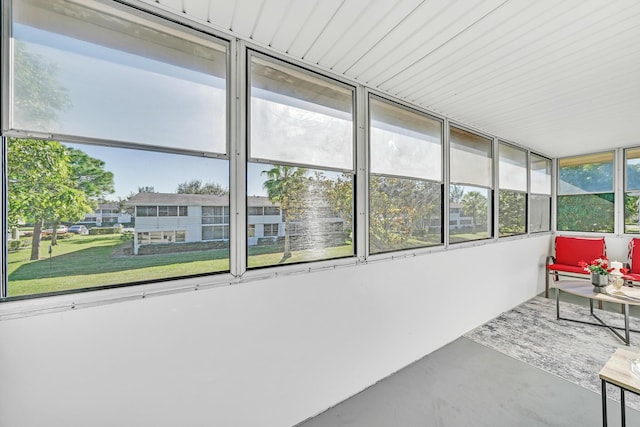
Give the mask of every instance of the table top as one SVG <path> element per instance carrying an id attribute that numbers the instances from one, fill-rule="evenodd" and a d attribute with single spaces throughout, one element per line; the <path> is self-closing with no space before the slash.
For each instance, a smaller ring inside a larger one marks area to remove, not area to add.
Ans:
<path id="1" fill-rule="evenodd" d="M 618 348 L 604 366 L 599 373 L 599 377 L 609 382 L 638 394 L 640 394 L 640 377 L 636 376 L 631 370 L 630 364 L 632 360 L 640 357 L 640 352 L 637 350 L 630 350 L 623 348 Z"/>
<path id="2" fill-rule="evenodd" d="M 565 292 L 595 300 L 622 304 L 635 305 L 640 305 L 640 287 L 635 287 L 624 286 L 617 292 L 611 285 L 607 287 L 608 293 L 599 293 L 593 291 L 593 285 L 587 280 L 562 280 L 554 282 L 553 287 L 561 290 Z"/>

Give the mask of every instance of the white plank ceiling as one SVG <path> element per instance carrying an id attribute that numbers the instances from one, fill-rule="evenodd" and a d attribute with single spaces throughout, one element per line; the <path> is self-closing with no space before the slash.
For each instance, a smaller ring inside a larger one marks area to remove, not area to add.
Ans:
<path id="1" fill-rule="evenodd" d="M 332 72 L 474 127 L 554 157 L 598 151 L 623 146 L 640 145 L 640 0 L 226 0 L 141 0 L 165 13 L 177 14 L 233 36 L 258 44 Z"/>

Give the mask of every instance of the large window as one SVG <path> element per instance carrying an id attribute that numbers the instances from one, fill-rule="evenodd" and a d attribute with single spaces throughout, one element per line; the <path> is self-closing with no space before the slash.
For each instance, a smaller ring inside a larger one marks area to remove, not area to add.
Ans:
<path id="1" fill-rule="evenodd" d="M 439 244 L 443 243 L 442 234 L 442 123 L 428 116 L 390 102 L 372 95 L 369 102 L 370 122 L 370 200 L 369 231 L 370 253 L 376 253 Z"/>
<path id="2" fill-rule="evenodd" d="M 450 179 L 449 202 L 449 222 L 450 243 L 455 243 L 490 238 L 492 234 L 492 202 L 493 198 L 492 185 L 493 174 L 492 169 L 492 140 L 456 127 L 450 127 Z"/>
<path id="3" fill-rule="evenodd" d="M 543 232 L 551 230 L 551 212 L 552 178 L 552 164 L 551 160 L 541 156 L 532 153 L 530 156 L 530 193 L 529 226 L 530 232 Z"/>
<path id="4" fill-rule="evenodd" d="M 562 231 L 607 232 L 613 233 L 614 229 L 614 183 L 613 164 L 614 156 L 613 152 L 605 152 L 596 154 L 559 159 L 558 167 L 559 171 L 557 206 L 557 230 Z"/>
<path id="5" fill-rule="evenodd" d="M 133 12 L 115 3 L 27 0 L 12 2 L 10 120 L 2 134 L 18 136 L 33 133 L 43 139 L 5 138 L 8 211 L 8 281 L 4 291 L 11 297 L 229 271 L 228 191 L 229 179 L 227 128 L 227 47 L 225 42 Z M 218 230 L 203 231 L 202 207 L 214 205 L 227 212 L 213 218 L 228 222 Z M 221 241 L 207 242 L 211 237 Z"/>
<path id="6" fill-rule="evenodd" d="M 226 153 L 226 48 L 221 44 L 181 31 L 168 30 L 156 24 L 90 0 L 81 2 L 40 0 L 13 1 L 13 95 L 11 128 L 57 135 L 70 135 L 210 152 Z"/>
<path id="7" fill-rule="evenodd" d="M 638 234 L 640 230 L 640 148 L 625 149 L 625 174 L 624 215 L 624 232 Z"/>
<path id="8" fill-rule="evenodd" d="M 527 173 L 527 151 L 502 142 L 499 142 L 499 209 L 498 216 L 500 237 L 522 234 L 526 233 Z"/>
<path id="9" fill-rule="evenodd" d="M 247 238 L 248 268 L 349 256 L 354 256 L 353 234 L 354 144 L 353 106 L 354 89 L 297 67 L 252 52 L 249 56 L 250 70 L 250 119 L 249 162 L 247 166 L 247 227 L 252 226 Z M 326 227 L 327 223 L 341 223 L 340 231 L 335 227 Z M 257 208 L 262 202 L 264 207 L 260 213 Z M 293 234 L 294 229 L 306 232 Z"/>

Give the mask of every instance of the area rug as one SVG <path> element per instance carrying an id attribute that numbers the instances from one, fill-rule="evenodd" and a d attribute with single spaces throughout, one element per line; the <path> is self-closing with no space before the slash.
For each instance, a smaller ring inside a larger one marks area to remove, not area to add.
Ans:
<path id="1" fill-rule="evenodd" d="M 627 346 L 606 328 L 562 320 L 556 320 L 555 300 L 541 297 L 534 298 L 475 329 L 464 335 L 469 339 L 595 392 L 600 393 L 601 384 L 598 373 L 617 348 L 621 347 L 640 352 L 640 333 L 631 332 L 631 347 Z M 561 317 L 593 322 L 588 306 L 581 306 L 561 301 Z M 623 315 L 596 309 L 596 315 L 609 324 L 623 325 Z M 640 411 L 640 397 L 627 392 L 624 397 L 629 407 Z M 620 400 L 618 387 L 608 386 L 607 396 L 615 400 Z M 631 329 L 640 330 L 640 319 L 631 317 Z"/>

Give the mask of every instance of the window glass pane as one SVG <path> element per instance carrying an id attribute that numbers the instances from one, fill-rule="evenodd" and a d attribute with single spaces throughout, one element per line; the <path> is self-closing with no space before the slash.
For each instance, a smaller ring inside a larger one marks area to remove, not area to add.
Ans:
<path id="1" fill-rule="evenodd" d="M 451 182 L 463 184 L 473 184 L 488 187 L 492 187 L 492 141 L 488 139 L 467 131 L 453 127 L 450 127 L 450 163 L 451 167 L 450 176 Z"/>
<path id="2" fill-rule="evenodd" d="M 264 214 L 265 216 L 270 215 L 276 215 L 276 216 L 280 215 L 280 208 L 278 207 L 271 206 L 267 206 L 265 207 L 264 208 Z"/>
<path id="3" fill-rule="evenodd" d="M 603 153 L 559 159 L 559 195 L 613 192 L 613 152 Z"/>
<path id="4" fill-rule="evenodd" d="M 640 195 L 640 148 L 634 148 L 625 150 L 626 168 L 625 183 L 626 181 L 626 190 L 636 190 Z"/>
<path id="5" fill-rule="evenodd" d="M 499 236 L 502 237 L 520 234 L 526 233 L 526 193 L 513 191 L 499 190 Z"/>
<path id="6" fill-rule="evenodd" d="M 540 195 L 530 195 L 530 232 L 534 233 L 539 232 L 550 231 L 551 227 L 551 197 Z"/>
<path id="7" fill-rule="evenodd" d="M 639 216 L 640 207 L 640 148 L 625 149 L 625 160 L 626 164 L 625 173 L 625 223 L 624 232 L 636 234 L 640 232 L 640 214 Z"/>
<path id="8" fill-rule="evenodd" d="M 139 205 L 137 206 L 136 207 L 136 215 L 140 217 L 147 216 L 158 216 L 158 207 L 156 206 L 147 206 Z M 95 217 L 96 219 L 97 221 L 97 217 Z"/>
<path id="9" fill-rule="evenodd" d="M 499 143 L 499 187 L 502 189 L 527 192 L 527 155 L 526 151 L 504 143 Z"/>
<path id="10" fill-rule="evenodd" d="M 131 142 L 226 154 L 226 48 L 222 45 L 156 24 L 104 4 L 90 1 L 80 3 L 63 0 L 27 0 L 13 2 L 13 121 L 12 128 L 41 132 Z"/>
<path id="11" fill-rule="evenodd" d="M 289 263 L 353 256 L 354 246 L 352 241 L 353 219 L 353 176 L 349 174 L 289 166 L 248 163 L 248 193 L 247 204 L 249 208 L 261 206 L 265 208 L 265 216 L 248 215 L 248 227 L 253 230 L 253 236 L 248 232 L 248 264 L 249 268 Z M 276 207 L 283 213 L 280 215 L 269 215 L 268 207 Z"/>
<path id="12" fill-rule="evenodd" d="M 552 173 L 552 164 L 551 160 L 532 153 L 530 157 L 531 159 L 531 182 L 530 191 L 533 193 L 551 195 L 552 187 L 551 181 Z"/>
<path id="13" fill-rule="evenodd" d="M 614 193 L 602 193 L 598 194 L 566 195 L 557 197 L 557 230 L 562 231 L 606 232 L 611 233 L 614 231 Z"/>
<path id="14" fill-rule="evenodd" d="M 227 160 L 89 145 L 9 138 L 7 150 L 8 198 L 8 233 L 16 237 L 8 256 L 8 296 L 15 296 L 188 276 L 229 270 L 229 249 L 228 232 L 222 234 L 226 240 L 209 244 L 203 243 L 202 206 L 215 206 L 224 212 L 228 205 L 229 170 Z M 201 185 L 198 190 L 216 188 L 217 194 L 196 194 L 198 187 L 185 185 L 194 181 L 217 184 Z M 177 205 L 189 207 L 187 216 L 175 216 Z M 169 216 L 158 216 L 158 207 Z M 178 191 L 191 188 L 189 193 Z M 228 214 L 219 216 L 228 220 Z M 44 167 L 49 173 L 41 173 Z"/>
<path id="15" fill-rule="evenodd" d="M 371 96 L 370 103 L 371 126 L 370 131 L 370 157 L 372 173 L 419 178 L 436 181 L 442 181 L 442 126 L 441 122 L 424 115 L 389 103 Z"/>
<path id="16" fill-rule="evenodd" d="M 451 185 L 450 191 L 449 216 L 450 243 L 455 243 L 473 240 L 485 239 L 492 236 L 492 215 L 491 190 L 479 187 Z"/>
<path id="17" fill-rule="evenodd" d="M 251 100 L 250 123 L 251 130 L 250 151 L 251 158 L 347 170 L 353 170 L 353 89 L 324 79 L 275 61 L 251 56 Z"/>
<path id="18" fill-rule="evenodd" d="M 432 182 L 372 175 L 370 179 L 370 220 L 369 230 L 370 252 L 376 253 L 442 244 L 441 214 L 442 204 L 442 184 Z"/>
<path id="19" fill-rule="evenodd" d="M 636 234 L 640 233 L 640 192 L 636 191 L 631 192 L 625 192 L 625 220 L 624 233 L 631 233 Z"/>

